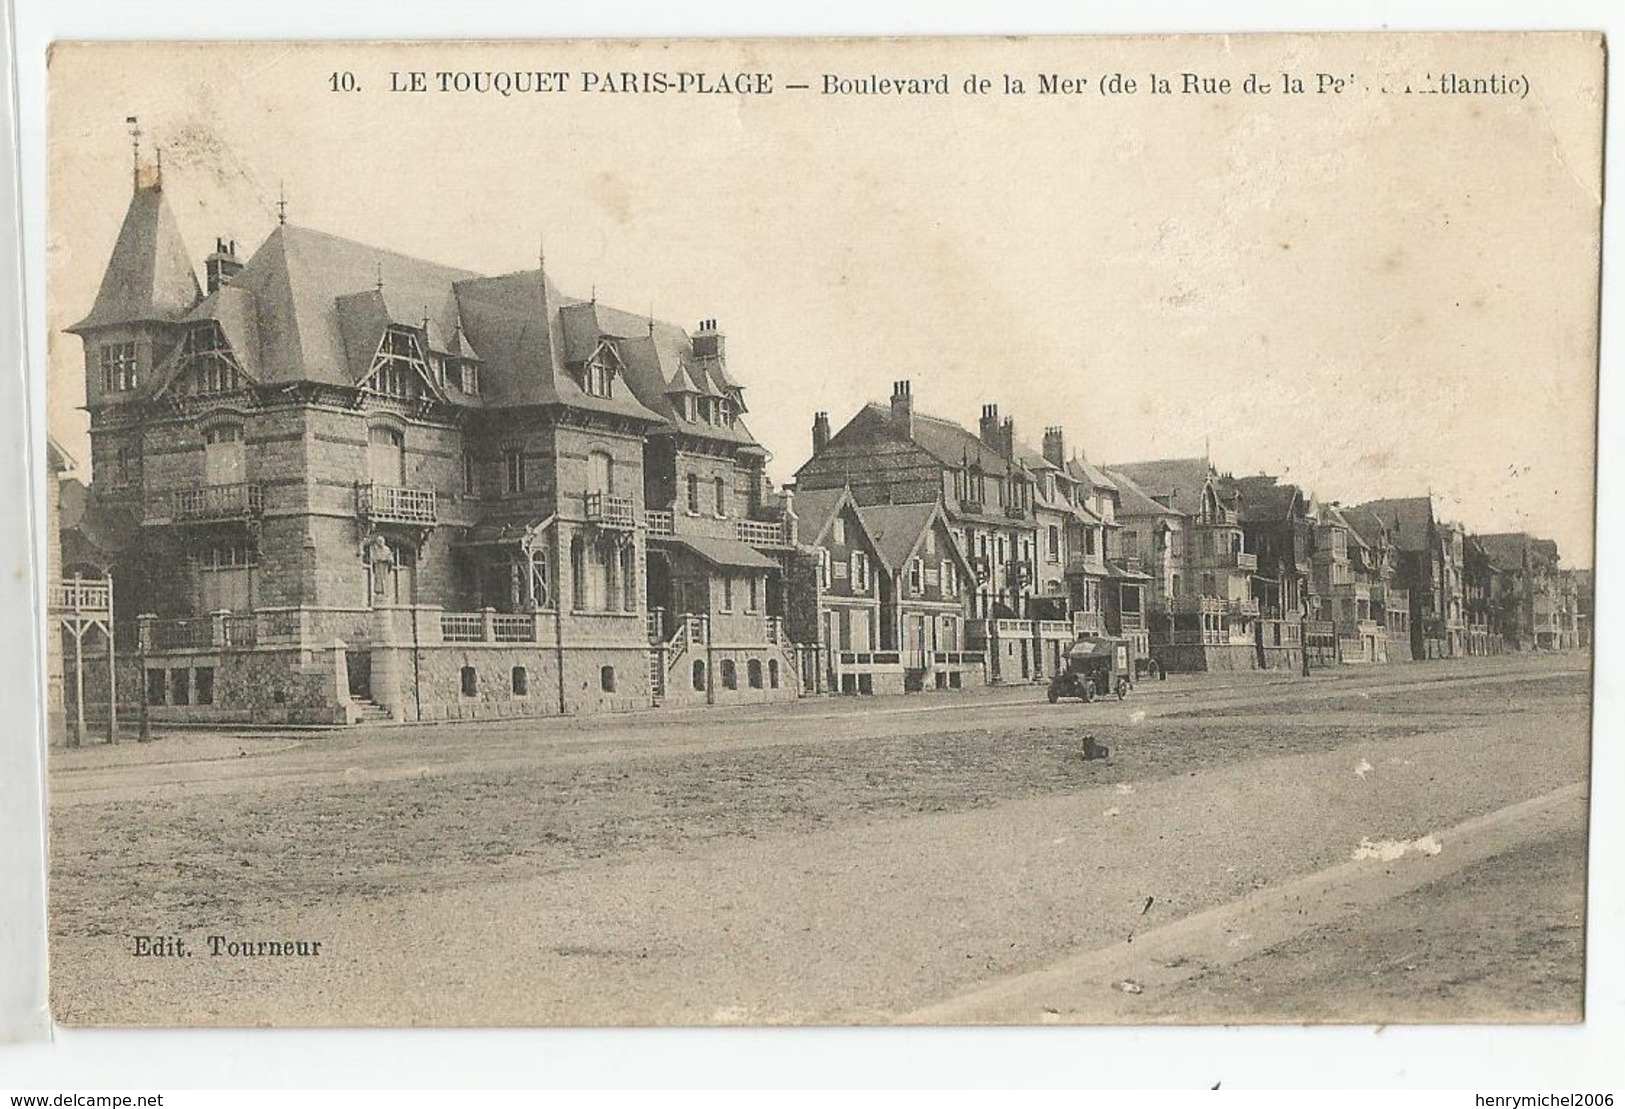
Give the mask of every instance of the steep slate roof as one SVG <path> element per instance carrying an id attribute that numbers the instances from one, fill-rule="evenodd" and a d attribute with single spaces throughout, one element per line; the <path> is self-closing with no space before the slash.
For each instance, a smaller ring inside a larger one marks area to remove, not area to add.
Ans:
<path id="1" fill-rule="evenodd" d="M 1516 571 L 1523 569 L 1525 557 L 1529 547 L 1530 537 L 1524 533 L 1497 533 L 1477 536 L 1480 545 L 1494 569 L 1505 571 Z"/>
<path id="2" fill-rule="evenodd" d="M 934 501 L 912 504 L 879 505 L 859 508 L 859 515 L 883 562 L 893 571 L 900 570 L 912 554 L 926 528 L 930 527 L 938 512 L 938 506 Z"/>
<path id="3" fill-rule="evenodd" d="M 1085 456 L 1079 454 L 1067 462 L 1065 469 L 1075 480 L 1093 487 L 1116 491 L 1118 487 L 1111 477 L 1101 469 L 1092 465 Z"/>
<path id="4" fill-rule="evenodd" d="M 1429 545 L 1429 526 L 1433 519 L 1431 497 L 1417 497 L 1384 499 L 1367 502 L 1361 507 L 1377 516 L 1388 528 L 1398 549 L 1415 552 L 1426 550 Z"/>
<path id="5" fill-rule="evenodd" d="M 1384 538 L 1383 533 L 1386 526 L 1382 520 L 1366 506 L 1354 506 L 1339 509 L 1341 516 L 1347 523 L 1351 531 L 1369 548 L 1375 549 L 1382 546 Z"/>
<path id="6" fill-rule="evenodd" d="M 1202 508 L 1201 495 L 1210 477 L 1211 467 L 1207 458 L 1190 458 L 1119 464 L 1106 467 L 1109 472 L 1129 478 L 1147 498 L 1170 494 L 1173 507 L 1186 515 L 1200 515 Z"/>
<path id="7" fill-rule="evenodd" d="M 918 547 L 924 533 L 940 521 L 944 521 L 942 503 L 938 501 L 912 504 L 893 504 L 858 507 L 858 514 L 882 562 L 893 572 L 900 571 Z M 960 568 L 967 573 L 975 573 L 966 554 L 953 540 L 950 533 L 945 546 Z"/>
<path id="8" fill-rule="evenodd" d="M 998 451 L 983 443 L 979 436 L 955 422 L 915 411 L 912 418 L 913 430 L 912 441 L 946 466 L 957 468 L 967 461 L 973 465 L 979 463 L 985 473 L 1009 473 L 1013 468 Z M 898 425 L 891 419 L 889 405 L 871 402 L 866 407 L 866 411 L 875 414 L 895 429 Z"/>
<path id="9" fill-rule="evenodd" d="M 675 399 L 684 392 L 720 398 L 739 386 L 723 370 L 720 359 L 697 357 L 690 337 L 680 326 L 590 301 L 569 301 L 559 312 L 564 324 L 564 361 L 574 366 L 592 356 L 601 339 L 611 339 L 625 369 L 625 380 L 643 407 L 659 416 L 670 429 L 684 434 L 723 442 L 766 454 L 741 419 L 731 426 L 684 418 Z"/>
<path id="10" fill-rule="evenodd" d="M 1358 529 L 1354 527 L 1346 510 L 1335 504 L 1324 504 L 1321 509 L 1321 523 L 1343 527 L 1349 534 L 1349 540 L 1353 545 L 1369 550 L 1373 544 L 1367 542 Z"/>
<path id="11" fill-rule="evenodd" d="M 1245 524 L 1283 521 L 1289 518 L 1293 504 L 1298 502 L 1302 492 L 1296 485 L 1280 483 L 1274 475 L 1253 475 L 1227 479 L 1240 495 L 1240 518 Z"/>
<path id="12" fill-rule="evenodd" d="M 1116 485 L 1119 492 L 1117 515 L 1127 517 L 1153 515 L 1183 516 L 1185 513 L 1155 500 L 1128 475 L 1113 468 L 1108 468 L 1107 472 Z"/>
<path id="13" fill-rule="evenodd" d="M 142 321 L 176 322 L 202 298 L 201 289 L 172 213 L 163 199 L 161 186 L 155 183 L 135 189 L 90 314 L 66 330 L 75 333 L 103 326 Z"/>
<path id="14" fill-rule="evenodd" d="M 798 522 L 797 532 L 799 541 L 804 544 L 815 544 L 820 541 L 838 511 L 845 505 L 852 504 L 849 489 L 844 487 L 797 492 L 793 500 L 793 506 Z"/>

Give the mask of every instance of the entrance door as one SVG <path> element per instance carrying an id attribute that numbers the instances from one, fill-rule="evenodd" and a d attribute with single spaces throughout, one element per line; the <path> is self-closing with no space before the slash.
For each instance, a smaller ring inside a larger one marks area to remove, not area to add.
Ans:
<path id="1" fill-rule="evenodd" d="M 346 654 L 346 662 L 349 694 L 352 698 L 370 699 L 370 652 L 350 650 Z"/>
<path id="2" fill-rule="evenodd" d="M 907 658 L 906 667 L 910 669 L 923 669 L 927 666 L 926 657 L 925 620 L 922 614 L 909 614 L 906 618 L 906 644 Z"/>

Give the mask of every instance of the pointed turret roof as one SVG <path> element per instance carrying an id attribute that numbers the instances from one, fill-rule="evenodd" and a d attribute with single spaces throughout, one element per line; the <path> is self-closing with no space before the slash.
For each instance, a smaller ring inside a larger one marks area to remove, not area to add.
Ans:
<path id="1" fill-rule="evenodd" d="M 161 183 L 155 182 L 136 186 L 91 312 L 67 331 L 77 333 L 100 327 L 139 322 L 178 322 L 203 296 L 176 222 L 163 197 Z"/>

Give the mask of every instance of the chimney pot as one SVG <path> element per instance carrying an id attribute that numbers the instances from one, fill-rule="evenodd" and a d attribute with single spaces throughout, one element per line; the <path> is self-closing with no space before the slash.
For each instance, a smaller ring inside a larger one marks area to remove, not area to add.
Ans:
<path id="1" fill-rule="evenodd" d="M 827 411 L 820 411 L 815 413 L 815 417 L 812 431 L 813 449 L 815 454 L 821 453 L 828 445 L 830 438 L 830 425 Z"/>
<path id="2" fill-rule="evenodd" d="M 899 428 L 905 438 L 913 438 L 913 412 L 910 385 L 908 380 L 895 381 L 891 402 L 891 416 L 893 421 Z"/>

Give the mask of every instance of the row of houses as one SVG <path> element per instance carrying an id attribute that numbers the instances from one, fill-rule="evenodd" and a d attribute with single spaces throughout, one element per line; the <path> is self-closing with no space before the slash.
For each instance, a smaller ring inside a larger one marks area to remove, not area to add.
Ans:
<path id="1" fill-rule="evenodd" d="M 83 341 L 91 483 L 63 480 L 60 528 L 52 526 L 53 718 L 82 731 L 87 716 L 187 721 L 321 723 L 523 716 L 787 699 L 818 692 L 874 693 L 1044 679 L 1081 632 L 1126 636 L 1139 659 L 1168 670 L 1292 665 L 1305 651 L 1318 662 L 1457 655 L 1504 646 L 1570 646 L 1581 634 L 1550 543 L 1467 535 L 1437 520 L 1428 497 L 1342 509 L 1268 478 L 1230 478 L 1202 459 L 1095 467 L 1052 426 L 1035 452 L 991 403 L 974 431 L 915 409 L 910 381 L 833 431 L 827 413 L 815 416 L 811 457 L 783 489 L 768 480 L 768 454 L 748 429 L 749 402 L 715 319 L 687 329 L 559 290 L 544 265 L 495 277 L 464 271 L 281 222 L 249 257 L 221 239 L 198 276 L 155 171 L 141 170 L 93 306 L 69 331 Z M 54 449 L 53 472 L 75 468 Z"/>

